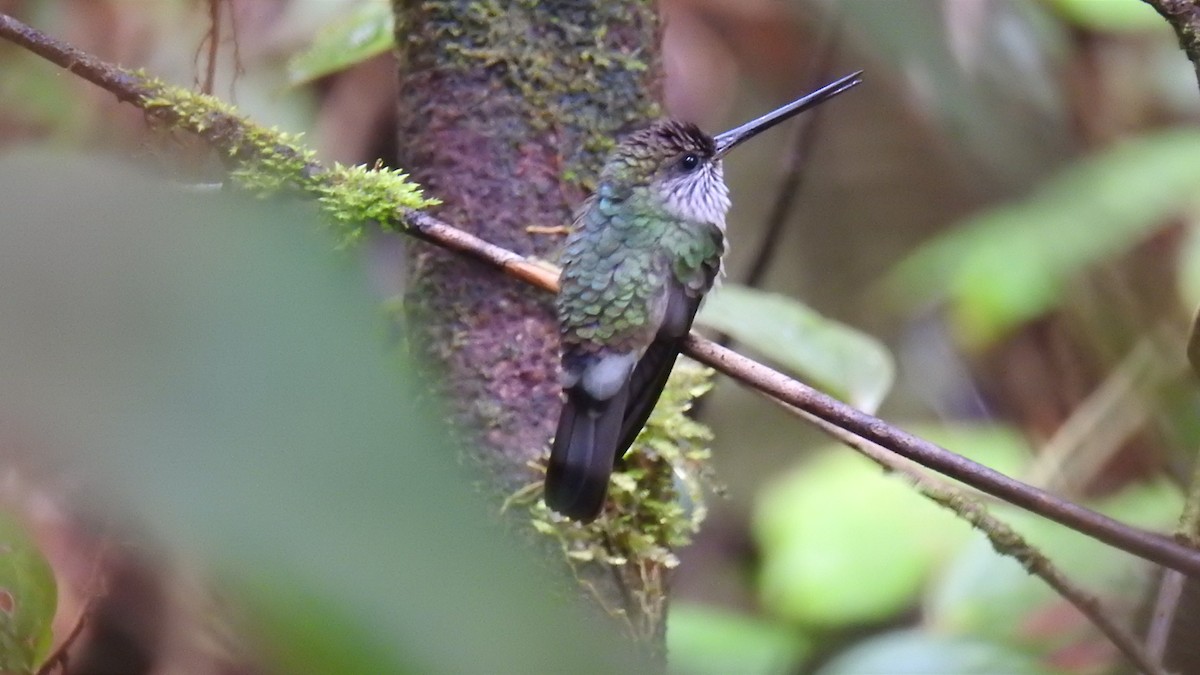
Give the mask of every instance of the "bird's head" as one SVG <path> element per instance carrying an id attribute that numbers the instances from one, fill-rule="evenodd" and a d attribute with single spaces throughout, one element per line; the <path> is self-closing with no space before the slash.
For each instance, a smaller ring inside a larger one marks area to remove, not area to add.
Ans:
<path id="1" fill-rule="evenodd" d="M 655 199 L 670 215 L 681 219 L 715 224 L 723 228 L 730 204 L 728 190 L 723 177 L 722 158 L 735 147 L 779 123 L 851 88 L 861 82 L 861 71 L 833 82 L 763 116 L 711 138 L 693 124 L 669 120 L 660 120 L 625 137 L 610 154 L 601 175 L 601 183 L 637 190 Z"/>

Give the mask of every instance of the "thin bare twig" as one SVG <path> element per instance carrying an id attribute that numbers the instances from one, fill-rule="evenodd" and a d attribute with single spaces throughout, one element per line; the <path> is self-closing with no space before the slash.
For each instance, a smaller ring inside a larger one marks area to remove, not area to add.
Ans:
<path id="1" fill-rule="evenodd" d="M 1028 573 L 1041 579 L 1076 608 L 1101 631 L 1138 670 L 1146 675 L 1166 675 L 1166 671 L 1141 646 L 1133 634 L 1110 617 L 1097 597 L 1072 583 L 1054 563 L 1006 523 L 991 515 L 985 506 L 964 491 L 928 474 L 909 461 L 903 460 L 885 448 L 865 440 L 808 413 L 781 403 L 780 407 L 809 422 L 834 439 L 854 449 L 887 471 L 903 475 L 921 495 L 956 514 L 985 535 L 998 553 L 1015 559 Z"/>
<path id="2" fill-rule="evenodd" d="M 1177 570 L 1165 570 L 1160 580 L 1147 633 L 1147 643 L 1149 651 L 1160 661 L 1166 657 L 1169 640 L 1177 619 L 1177 614 L 1188 580 Z M 1200 546 L 1200 459 L 1196 459 L 1185 502 L 1176 531 L 1176 538 L 1194 547 Z M 1195 346 L 1200 340 L 1200 320 L 1193 327 L 1188 346 L 1188 354 L 1194 373 L 1200 377 L 1200 360 L 1195 359 Z"/>
<path id="3" fill-rule="evenodd" d="M 1139 395 L 1155 385 L 1163 378 L 1151 340 L 1143 337 L 1096 389 L 1084 399 L 1042 448 L 1025 478 L 1029 483 L 1069 495 L 1077 494 L 1113 456 L 1133 433 L 1144 424 L 1148 414 L 1147 407 Z"/>
<path id="4" fill-rule="evenodd" d="M 200 90 L 206 94 L 212 95 L 214 91 L 215 78 L 220 41 L 221 21 L 221 6 L 225 0 L 208 0 L 209 18 L 209 31 L 206 39 L 208 48 L 205 78 Z"/>
<path id="5" fill-rule="evenodd" d="M 746 286 L 754 288 L 760 285 L 776 252 L 790 214 L 802 189 L 822 118 L 822 106 L 818 107 L 801 119 L 777 196 L 766 221 L 765 232 L 752 259 L 749 269 L 742 283 Z M 843 14 L 834 6 L 826 31 L 816 52 L 817 56 L 810 69 L 809 83 L 815 85 L 828 80 L 839 43 Z"/>
<path id="6" fill-rule="evenodd" d="M 1156 661 L 1161 662 L 1165 659 L 1170 635 L 1187 579 L 1184 575 L 1174 570 L 1164 570 L 1156 596 L 1146 640 L 1147 650 Z"/>
<path id="7" fill-rule="evenodd" d="M 1200 552 L 1156 533 L 1136 528 L 1016 480 L 917 437 L 821 393 L 766 366 L 693 334 L 685 342 L 684 353 L 776 400 L 782 401 L 942 474 L 1135 555 L 1200 578 Z M 147 98 L 155 93 L 142 79 L 60 43 L 6 15 L 0 13 L 0 38 L 15 42 L 114 93 L 118 98 L 144 107 L 149 113 L 169 122 L 172 116 L 168 109 L 147 106 Z M 549 291 L 557 290 L 557 270 L 482 240 L 421 212 L 401 211 L 391 225 L 404 232 L 494 266 L 505 273 Z M 226 133 L 207 132 L 201 136 L 236 161 L 242 154 L 256 151 L 252 145 L 238 145 L 240 135 L 228 131 L 246 123 L 236 116 L 214 112 L 211 118 L 214 127 L 223 128 Z M 320 176 L 325 169 L 313 161 L 304 168 L 305 177 Z M 279 153 L 295 153 L 284 145 Z"/>

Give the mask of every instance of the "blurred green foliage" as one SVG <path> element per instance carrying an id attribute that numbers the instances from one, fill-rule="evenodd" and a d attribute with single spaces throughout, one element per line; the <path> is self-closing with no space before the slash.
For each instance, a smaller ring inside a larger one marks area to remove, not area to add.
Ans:
<path id="1" fill-rule="evenodd" d="M 1084 28 L 1104 31 L 1125 32 L 1154 30 L 1163 31 L 1167 29 L 1166 23 L 1150 5 L 1143 0 L 1042 0 L 1050 7 L 1065 19 Z"/>
<path id="2" fill-rule="evenodd" d="M 851 327 L 821 315 L 794 298 L 733 284 L 724 284 L 707 299 L 696 322 L 726 334 L 791 372 L 807 379 L 815 386 L 845 400 L 858 408 L 873 412 L 882 402 L 893 382 L 895 368 L 889 350 L 876 339 Z"/>
<path id="3" fill-rule="evenodd" d="M 17 520 L 0 510 L 0 672 L 17 674 L 33 672 L 46 656 L 52 645 L 51 624 L 56 610 L 57 590 L 54 573 L 38 548 Z"/>
<path id="4" fill-rule="evenodd" d="M 806 637 L 786 625 L 696 604 L 677 603 L 672 606 L 668 622 L 667 643 L 671 673 L 691 675 L 727 675 L 731 673 L 792 673 L 812 651 L 813 645 Z"/>
<path id="5" fill-rule="evenodd" d="M 1029 573 L 1013 559 L 996 555 L 989 542 L 980 537 L 974 537 L 954 555 L 924 595 L 922 606 L 930 630 L 1002 642 L 1035 653 L 1048 653 L 1095 635 L 1094 629 L 1079 616 L 1053 621 L 1053 628 L 1037 630 L 1038 620 L 1053 611 L 1067 617 L 1066 602 L 1044 583 L 1028 583 Z M 1130 615 L 1140 602 L 1153 574 L 1149 566 L 1102 543 L 1007 505 L 993 507 L 993 511 L 1069 574 L 1073 581 L 1102 597 L 1115 615 Z M 1182 506 L 1182 496 L 1177 487 L 1161 481 L 1133 485 L 1117 494 L 1090 505 L 1099 511 L 1139 527 L 1165 529 L 1175 521 Z"/>
<path id="6" fill-rule="evenodd" d="M 0 288 L 0 372 L 6 373 L 0 406 L 53 453 L 21 459 L 33 463 L 55 459 L 85 479 L 98 509 L 130 515 L 158 538 L 213 569 L 263 622 L 252 633 L 263 636 L 289 673 L 478 672 L 615 672 L 637 667 L 633 659 L 603 627 L 588 623 L 549 591 L 558 584 L 542 564 L 515 548 L 470 488 L 418 371 L 384 347 L 385 321 L 353 257 L 332 254 L 333 242 L 317 224 L 315 210 L 292 204 L 188 193 L 105 161 L 23 154 L 0 160 Z"/>
<path id="7" fill-rule="evenodd" d="M 1038 663 L 1035 657 L 997 644 L 968 638 L 931 634 L 920 631 L 902 631 L 867 639 L 851 648 L 817 671 L 817 675 L 862 675 L 868 673 L 886 673 L 890 675 L 928 675 L 932 674 L 977 675 L 996 675 L 1000 673 L 1028 675 L 1046 675 L 1057 672 Z"/>
<path id="8" fill-rule="evenodd" d="M 350 67 L 360 62 L 389 50 L 394 45 L 392 8 L 388 0 L 371 0 L 355 7 L 320 30 L 306 49 L 293 55 L 288 62 L 288 75 L 292 85 L 299 85 Z"/>
<path id="9" fill-rule="evenodd" d="M 775 615 L 806 624 L 831 627 L 883 621 L 907 607 L 931 573 L 934 564 L 965 537 L 970 527 L 934 505 L 913 497 L 912 491 L 901 482 L 883 475 L 871 464 L 846 452 L 824 453 L 760 493 L 753 531 L 764 557 L 759 573 L 760 601 Z"/>
<path id="10" fill-rule="evenodd" d="M 883 621 L 910 605 L 937 565 L 969 535 L 970 526 L 944 509 L 918 496 L 903 480 L 883 474 L 876 465 L 837 446 L 786 473 L 759 494 L 753 529 L 763 557 L 759 578 L 760 601 L 776 616 L 813 626 L 832 627 Z M 999 429 L 984 428 L 975 430 L 957 429 L 940 436 L 957 440 L 953 447 L 966 449 L 974 459 L 990 466 L 1012 467 L 1014 458 L 1029 452 L 1011 434 Z"/>
<path id="11" fill-rule="evenodd" d="M 9 54 L 18 50 L 10 45 L 0 45 L 0 59 L 5 60 L 5 67 L 0 70 L 0 100 L 4 101 L 3 114 L 23 123 L 49 131 L 59 138 L 67 138 L 78 132 L 89 111 L 75 103 L 71 90 L 70 83 L 44 64 L 20 54 Z"/>
<path id="12" fill-rule="evenodd" d="M 981 346 L 993 342 L 1023 323 L 1059 305 L 1068 282 L 1083 270 L 1125 250 L 1195 202 L 1194 187 L 1200 183 L 1200 131 L 1181 129 L 1144 135 L 1122 143 L 1068 167 L 1024 200 L 983 212 L 921 247 L 892 273 L 887 282 L 891 290 L 909 307 L 943 299 L 948 301 L 952 325 L 967 344 Z"/>
<path id="13" fill-rule="evenodd" d="M 1179 254 L 1179 294 L 1186 307 L 1192 308 L 1200 307 L 1200 223 L 1195 220 L 1195 209 L 1190 214 L 1191 217 L 1184 232 L 1183 240 Z"/>
<path id="14" fill-rule="evenodd" d="M 1012 559 L 995 554 L 989 541 L 965 522 L 913 492 L 900 478 L 883 474 L 877 466 L 840 448 L 832 448 L 784 475 L 761 491 L 755 511 L 754 532 L 762 558 L 756 578 L 761 604 L 773 621 L 747 620 L 690 607 L 671 618 L 672 629 L 682 631 L 680 664 L 717 660 L 726 648 L 753 655 L 742 673 L 776 673 L 783 653 L 803 659 L 812 644 L 837 631 L 883 625 L 909 608 L 921 608 L 919 627 L 886 633 L 850 646 L 817 672 L 823 674 L 873 672 L 903 673 L 1090 672 L 1094 664 L 1051 669 L 1046 655 L 1103 637 L 1059 596 Z M 1149 566 L 1111 547 L 1013 507 L 995 504 L 991 509 L 1116 612 L 1131 613 L 1151 581 Z M 1013 430 L 998 426 L 915 426 L 913 431 L 1011 475 L 1019 475 L 1031 456 L 1031 447 Z M 1183 502 L 1178 487 L 1160 481 L 1133 485 L 1091 506 L 1104 513 L 1141 527 L 1160 529 L 1171 526 Z M 726 620 L 730 625 L 726 637 L 716 634 Z"/>

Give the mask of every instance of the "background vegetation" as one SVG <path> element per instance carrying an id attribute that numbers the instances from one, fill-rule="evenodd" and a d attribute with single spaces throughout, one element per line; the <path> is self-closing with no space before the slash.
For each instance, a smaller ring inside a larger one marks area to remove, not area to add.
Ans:
<path id="1" fill-rule="evenodd" d="M 553 573 L 508 547 L 504 533 L 481 531 L 478 505 L 453 467 L 454 449 L 415 376 L 398 385 L 387 373 L 413 373 L 364 287 L 386 300 L 403 288 L 397 242 L 381 234 L 357 252 L 331 257 L 302 206 L 249 204 L 141 184 L 124 169 L 131 156 L 189 184 L 222 179 L 210 156 L 181 136 L 148 134 L 143 116 L 32 56 L 0 44 L 0 315 L 3 319 L 0 449 L 10 466 L 4 488 L 13 521 L 0 528 L 22 558 L 0 571 L 22 603 L 0 634 L 1 670 L 31 668 L 65 638 L 95 595 L 96 559 L 114 557 L 110 596 L 130 598 L 125 614 L 171 619 L 133 624 L 149 669 L 179 662 L 193 668 L 330 672 L 616 669 L 633 667 L 536 579 Z M 728 283 L 701 318 L 755 354 L 951 449 L 1138 525 L 1169 532 L 1180 517 L 1199 433 L 1196 390 L 1183 356 L 1192 309 L 1200 302 L 1200 247 L 1193 194 L 1200 179 L 1197 80 L 1167 24 L 1139 0 L 863 0 L 817 1 L 663 0 L 666 110 L 716 132 L 830 78 L 862 67 L 868 82 L 797 127 L 752 144 L 726 163 L 734 201 Z M 778 409 L 721 380 L 698 414 L 714 428 L 714 471 L 725 492 L 678 566 L 668 631 L 669 667 L 680 672 L 1115 672 L 1126 666 L 1078 611 L 953 517 Z M 0 8 L 107 59 L 210 89 L 259 121 L 306 134 L 324 162 L 367 163 L 394 158 L 394 80 L 389 3 L 370 0 L 257 0 L 223 3 L 219 33 L 211 32 L 210 3 L 184 1 L 8 0 Z M 1011 508 L 994 508 L 1142 635 L 1157 578 L 1150 565 Z M 241 625 L 253 625 L 266 655 L 229 636 Z M 781 193 L 796 199 L 786 218 L 775 217 Z M 44 420 L 55 438 L 29 436 Z M 97 521 L 124 521 L 118 536 Z M 215 573 L 220 593 L 197 581 Z"/>

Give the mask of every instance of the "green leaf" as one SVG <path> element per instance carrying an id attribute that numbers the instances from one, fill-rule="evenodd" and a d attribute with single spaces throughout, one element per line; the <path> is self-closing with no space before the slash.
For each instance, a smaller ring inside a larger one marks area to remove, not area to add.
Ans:
<path id="1" fill-rule="evenodd" d="M 914 603 L 934 564 L 966 536 L 970 527 L 918 496 L 900 480 L 887 476 L 866 460 L 846 452 L 828 452 L 771 484 L 760 494 L 754 516 L 754 535 L 763 552 L 758 591 L 763 605 L 777 615 L 811 625 L 832 626 L 882 621 Z"/>
<path id="2" fill-rule="evenodd" d="M 909 305 L 924 304 L 936 299 L 949 300 L 953 327 L 968 344 L 983 345 L 1003 335 L 1006 331 L 1053 308 L 1060 301 L 1068 281 L 1087 266 L 1125 250 L 1171 216 L 1195 201 L 1196 186 L 1200 184 L 1200 131 L 1176 130 L 1149 135 L 1124 143 L 1066 169 L 1025 200 L 980 214 L 926 245 L 896 268 L 887 281 L 888 287 Z"/>
<path id="3" fill-rule="evenodd" d="M 53 572 L 37 547 L 15 518 L 0 510 L 0 673 L 26 673 L 34 671 L 50 648 L 53 636 L 51 630 L 57 602 L 57 590 Z"/>
<path id="4" fill-rule="evenodd" d="M 968 524 L 918 494 L 902 478 L 886 475 L 874 464 L 839 447 L 833 447 L 768 485 L 759 495 L 753 519 L 754 534 L 763 555 L 758 589 L 764 605 L 781 616 L 813 625 L 837 626 L 886 620 L 914 602 L 934 567 L 963 543 L 972 531 Z M 1014 470 L 1029 457 L 1028 447 L 1016 433 L 1002 427 L 932 427 L 918 431 L 976 460 L 1003 470 Z"/>
<path id="5" fill-rule="evenodd" d="M 853 328 L 822 316 L 798 301 L 782 295 L 760 291 L 733 284 L 725 284 L 711 295 L 697 318 L 699 323 L 727 334 L 784 368 L 809 380 L 814 385 L 865 411 L 876 411 L 894 381 L 894 364 L 890 353 L 878 340 Z"/>
<path id="6" fill-rule="evenodd" d="M 344 18 L 329 25 L 318 33 L 309 47 L 293 56 L 288 63 L 289 81 L 296 86 L 347 68 L 389 50 L 394 43 L 392 6 L 385 0 L 371 0 L 358 6 Z"/>
<path id="7" fill-rule="evenodd" d="M 667 646 L 670 672 L 691 675 L 724 675 L 730 673 L 749 675 L 796 672 L 799 666 L 812 650 L 811 641 L 795 631 L 780 625 L 695 604 L 673 603 L 668 617 Z"/>
<path id="8" fill-rule="evenodd" d="M 1167 23 L 1152 7 L 1143 0 L 1042 0 L 1061 16 L 1072 23 L 1087 29 L 1116 32 L 1144 32 L 1150 30 L 1167 30 Z"/>
<path id="9" fill-rule="evenodd" d="M 862 675 L 868 673 L 886 673 L 890 675 L 927 675 L 937 673 L 961 675 L 994 675 L 998 673 L 1021 673 L 1025 675 L 1044 675 L 1052 672 L 1028 655 L 1004 646 L 979 640 L 952 637 L 913 630 L 885 634 L 860 643 L 835 658 L 817 671 L 817 675 Z"/>
<path id="10" fill-rule="evenodd" d="M 89 115 L 89 108 L 80 99 L 71 81 L 52 69 L 46 68 L 44 62 L 26 53 L 11 53 L 17 50 L 10 45 L 5 45 L 0 57 L 6 63 L 0 74 L 0 109 L 6 117 L 12 117 L 24 123 L 35 125 L 64 137 L 79 133 Z"/>
<path id="11" fill-rule="evenodd" d="M 70 466 L 102 504 L 116 504 L 113 515 L 134 513 L 140 529 L 213 571 L 260 622 L 246 633 L 267 641 L 282 673 L 516 672 L 637 672 L 645 669 L 605 626 L 595 625 L 552 593 L 564 583 L 514 543 L 488 514 L 443 427 L 444 412 L 429 401 L 437 383 L 384 342 L 389 327 L 354 256 L 333 252 L 333 241 L 315 219 L 316 207 L 214 194 L 194 194 L 125 170 L 111 160 L 11 156 L 0 162 L 0 364 L 0 409 L 22 421 L 22 433 L 47 450 L 25 459 Z"/>

